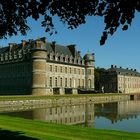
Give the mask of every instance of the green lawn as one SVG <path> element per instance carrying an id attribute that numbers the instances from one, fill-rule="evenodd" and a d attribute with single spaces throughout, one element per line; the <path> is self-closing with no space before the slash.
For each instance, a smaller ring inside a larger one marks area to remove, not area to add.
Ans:
<path id="1" fill-rule="evenodd" d="M 10 140 L 137 140 L 139 139 L 140 140 L 140 133 L 133 133 L 116 131 L 102 130 L 95 129 L 91 128 L 86 128 L 79 126 L 73 126 L 61 125 L 50 123 L 43 122 L 39 121 L 35 121 L 24 119 L 12 117 L 4 116 L 1 115 L 0 118 L 0 139 L 5 140 L 5 139 Z"/>

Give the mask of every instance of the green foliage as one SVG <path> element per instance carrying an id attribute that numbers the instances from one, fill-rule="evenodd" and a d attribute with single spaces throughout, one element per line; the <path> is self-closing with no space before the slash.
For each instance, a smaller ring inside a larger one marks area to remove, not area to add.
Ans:
<path id="1" fill-rule="evenodd" d="M 101 90 L 102 77 L 105 71 L 105 69 L 103 68 L 97 68 L 99 67 L 95 68 L 95 90 Z"/>
<path id="2" fill-rule="evenodd" d="M 101 38 L 100 43 L 102 46 L 104 44 L 108 36 L 108 35 L 112 35 L 117 31 L 118 27 L 121 27 L 124 31 L 128 29 L 128 25 L 132 25 L 131 24 L 135 16 L 135 11 L 140 12 L 140 1 L 138 0 L 1 0 L 0 3 L 0 38 L 6 38 L 8 34 L 10 36 L 18 34 L 17 33 L 17 32 L 21 32 L 21 34 L 25 35 L 26 33 L 30 28 L 27 23 L 27 19 L 30 17 L 38 21 L 39 17 L 43 17 L 43 21 L 41 22 L 41 26 L 46 28 L 45 30 L 50 33 L 50 35 L 57 32 L 54 28 L 53 17 L 55 16 L 59 17 L 60 21 L 68 25 L 68 28 L 72 29 L 76 28 L 80 25 L 86 23 L 86 17 L 89 16 L 102 16 L 104 19 L 105 27 Z"/>

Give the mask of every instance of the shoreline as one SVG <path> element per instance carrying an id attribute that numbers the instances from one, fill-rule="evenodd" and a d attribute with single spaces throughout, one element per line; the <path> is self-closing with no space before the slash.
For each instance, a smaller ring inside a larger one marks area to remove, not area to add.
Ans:
<path id="1" fill-rule="evenodd" d="M 140 139 L 140 133 L 123 131 L 113 130 L 101 129 L 91 128 L 79 126 L 75 126 L 62 124 L 58 124 L 36 120 L 32 120 L 20 118 L 6 116 L 4 115 L 0 115 L 0 134 L 2 134 L 5 132 L 7 133 L 7 136 L 13 135 L 13 139 L 21 139 L 25 138 L 23 139 L 36 140 L 53 140 L 58 139 L 62 140 L 66 139 L 71 140 L 88 140 L 92 139 L 97 140 L 101 139 L 102 140 L 123 140 L 121 139 L 130 140 L 136 140 Z M 76 104 L 91 103 L 99 103 L 112 102 L 130 100 L 131 96 L 132 95 L 122 94 L 95 94 L 93 95 L 77 95 L 55 96 L 22 96 L 4 96 L 0 96 L 0 110 L 1 112 L 4 107 L 8 110 L 15 111 L 14 106 L 16 110 L 17 105 L 21 110 L 26 109 L 30 109 L 30 107 L 37 108 L 41 106 L 47 107 L 54 106 L 72 105 Z M 140 96 L 138 93 L 135 97 L 139 98 Z M 2 135 L 3 140 L 5 137 Z M 9 139 L 12 137 L 8 137 Z"/>
<path id="2" fill-rule="evenodd" d="M 19 106 L 17 107 L 32 106 L 46 106 L 50 107 L 55 106 L 72 105 L 78 104 L 89 103 L 101 103 L 112 102 L 119 101 L 130 100 L 130 96 L 132 95 L 122 94 L 95 94 L 91 95 L 87 94 L 88 95 L 84 94 L 85 95 L 74 95 L 56 96 L 57 95 L 53 96 L 0 96 L 0 108 L 7 107 L 12 107 Z"/>
<path id="3" fill-rule="evenodd" d="M 133 99 L 140 99 L 140 94 L 130 95 L 132 94 L 85 94 L 83 95 L 65 95 L 45 96 L 30 96 L 32 95 L 26 96 L 28 95 L 22 96 L 0 96 L 0 112 L 13 111 L 27 110 L 41 108 L 45 108 L 63 106 L 69 106 L 81 104 L 91 104 L 106 103 L 122 101 L 132 100 L 131 97 L 132 95 Z"/>

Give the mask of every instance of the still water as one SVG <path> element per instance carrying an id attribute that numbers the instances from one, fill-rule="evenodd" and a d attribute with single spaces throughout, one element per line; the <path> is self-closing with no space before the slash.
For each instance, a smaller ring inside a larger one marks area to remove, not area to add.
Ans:
<path id="1" fill-rule="evenodd" d="M 7 115 L 19 117 L 36 120 L 40 120 L 50 122 L 65 124 L 72 125 L 79 125 L 91 127 L 104 129 L 123 130 L 133 132 L 140 132 L 140 100 L 128 100 L 130 101 L 118 102 L 109 103 L 95 104 L 84 104 L 69 106 L 61 106 L 49 108 L 32 109 L 24 111 L 5 112 L 1 112 L 1 114 L 5 114 Z"/>

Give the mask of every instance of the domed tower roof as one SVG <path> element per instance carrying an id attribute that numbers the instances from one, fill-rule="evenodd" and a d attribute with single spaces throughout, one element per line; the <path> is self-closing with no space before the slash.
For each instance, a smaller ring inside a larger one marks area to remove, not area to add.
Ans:
<path id="1" fill-rule="evenodd" d="M 94 61 L 94 54 L 85 54 L 84 59 L 84 60 L 89 61 Z"/>

